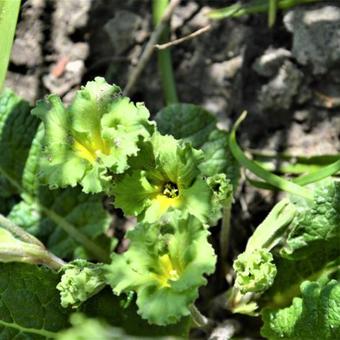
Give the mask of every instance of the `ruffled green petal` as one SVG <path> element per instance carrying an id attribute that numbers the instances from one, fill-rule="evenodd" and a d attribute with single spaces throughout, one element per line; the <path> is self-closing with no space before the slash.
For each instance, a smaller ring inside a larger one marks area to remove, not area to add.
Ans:
<path id="1" fill-rule="evenodd" d="M 199 177 L 190 188 L 183 190 L 183 206 L 186 212 L 191 214 L 198 218 L 202 223 L 208 223 L 210 219 L 210 214 L 213 208 L 214 208 L 212 203 L 213 192 L 206 182 L 206 181 Z"/>
<path id="2" fill-rule="evenodd" d="M 86 161 L 80 158 L 75 157 L 72 151 L 60 144 L 60 148 L 58 151 L 56 144 L 53 149 L 55 149 L 53 154 L 51 154 L 46 150 L 47 155 L 45 157 L 41 162 L 40 173 L 42 181 L 46 181 L 49 185 L 52 190 L 58 187 L 63 188 L 68 186 L 75 187 L 83 177 L 86 171 L 87 167 Z"/>
<path id="3" fill-rule="evenodd" d="M 138 144 L 141 139 L 147 139 L 154 129 L 154 125 L 148 121 L 149 113 L 142 103 L 133 104 L 128 98 L 120 96 L 120 89 L 114 85 L 110 85 L 102 78 L 97 77 L 94 81 L 88 83 L 78 91 L 73 102 L 69 108 L 65 108 L 58 96 L 49 96 L 46 102 L 40 102 L 32 113 L 43 120 L 45 132 L 44 138 L 45 154 L 48 161 L 43 163 L 42 172 L 49 185 L 53 187 L 63 187 L 69 185 L 74 186 L 79 183 L 83 186 L 83 191 L 87 193 L 95 193 L 108 190 L 108 185 L 112 179 L 112 175 L 122 173 L 129 167 L 128 158 L 137 154 L 139 150 Z"/>
<path id="4" fill-rule="evenodd" d="M 101 124 L 102 138 L 109 147 L 109 151 L 107 155 L 102 156 L 105 166 L 109 167 L 115 173 L 123 173 L 128 167 L 128 157 L 137 155 L 138 151 L 139 151 L 138 142 L 140 138 L 148 138 L 154 128 L 153 124 L 148 121 L 149 116 L 149 112 L 142 103 L 133 104 L 127 97 L 120 97 L 110 104 L 108 113 L 102 117 Z"/>
<path id="5" fill-rule="evenodd" d="M 70 143 L 71 121 L 69 116 L 60 98 L 54 95 L 51 95 L 47 97 L 46 101 L 38 101 L 37 106 L 32 110 L 32 114 L 38 117 L 42 120 L 44 124 L 45 134 L 45 142 L 49 152 L 53 153 L 56 147 L 56 151 L 58 151 L 61 145 L 67 147 Z"/>
<path id="6" fill-rule="evenodd" d="M 156 132 L 150 140 L 145 143 L 140 144 L 141 150 L 137 157 L 132 158 L 129 163 L 135 170 L 123 175 L 114 185 L 112 191 L 115 197 L 115 206 L 124 210 L 124 214 L 138 216 L 139 220 L 151 223 L 155 222 L 170 209 L 179 209 L 186 214 L 192 214 L 198 218 L 204 223 L 208 223 L 210 219 L 209 215 L 213 208 L 213 191 L 199 174 L 198 166 L 203 156 L 201 151 L 196 150 L 189 145 L 176 140 L 171 136 L 163 136 Z"/>
<path id="7" fill-rule="evenodd" d="M 96 77 L 94 81 L 89 82 L 77 92 L 74 100 L 69 109 L 70 115 L 72 118 L 72 127 L 75 131 L 88 134 L 90 139 L 100 138 L 101 130 L 100 128 L 101 124 L 101 120 L 104 113 L 108 112 L 109 107 L 115 97 L 119 95 L 120 90 L 118 86 L 108 84 L 104 78 Z"/>
<path id="8" fill-rule="evenodd" d="M 129 250 L 121 255 L 114 255 L 112 263 L 106 266 L 106 277 L 116 294 L 127 293 L 133 291 L 137 293 L 137 303 L 140 315 L 152 323 L 160 325 L 165 325 L 177 322 L 182 317 L 190 313 L 189 307 L 198 296 L 198 288 L 206 283 L 205 274 L 210 274 L 214 271 L 216 259 L 213 249 L 207 240 L 209 233 L 203 226 L 199 220 L 192 216 L 183 218 L 180 212 L 173 212 L 165 215 L 157 224 L 140 224 L 127 234 L 131 242 Z"/>
<path id="9" fill-rule="evenodd" d="M 187 143 L 182 143 L 169 135 L 163 136 L 158 133 L 155 133 L 152 139 L 152 141 L 154 156 L 157 168 L 161 170 L 164 175 L 171 181 L 175 183 L 180 187 L 188 187 L 194 179 L 199 173 L 198 166 L 204 157 L 203 152 L 195 149 Z"/>
<path id="10" fill-rule="evenodd" d="M 177 292 L 166 288 L 161 290 L 154 286 L 145 286 L 139 290 L 136 303 L 139 307 L 138 315 L 147 320 L 152 324 L 155 324 L 161 326 L 177 323 L 181 318 L 190 314 L 188 307 L 191 303 L 197 299 L 198 295 L 197 290 L 190 290 L 182 292 Z"/>
<path id="11" fill-rule="evenodd" d="M 104 191 L 106 191 L 106 189 L 109 184 L 110 177 L 106 174 L 106 170 L 98 165 L 99 164 L 94 164 L 93 167 L 86 172 L 84 177 L 79 182 L 83 188 L 83 192 L 88 193 L 96 193 Z"/>
<path id="12" fill-rule="evenodd" d="M 130 174 L 124 175 L 123 179 L 114 186 L 112 190 L 115 196 L 115 200 L 114 203 L 117 208 L 121 208 L 126 215 L 138 216 L 149 206 L 151 197 L 157 195 L 157 188 L 150 184 L 145 175 L 145 171 L 135 171 Z"/>

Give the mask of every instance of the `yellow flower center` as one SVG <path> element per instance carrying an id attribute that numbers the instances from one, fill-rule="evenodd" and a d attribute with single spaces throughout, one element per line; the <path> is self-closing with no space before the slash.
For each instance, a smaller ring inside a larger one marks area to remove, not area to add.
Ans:
<path id="1" fill-rule="evenodd" d="M 160 193 L 157 194 L 154 199 L 155 203 L 158 204 L 160 213 L 161 215 L 165 213 L 170 207 L 178 208 L 181 205 L 182 201 L 179 190 L 176 184 L 171 182 L 167 182 L 160 190 Z"/>
<path id="2" fill-rule="evenodd" d="M 168 254 L 165 254 L 159 258 L 159 266 L 160 270 L 159 274 L 155 274 L 156 278 L 159 283 L 161 287 L 170 287 L 172 281 L 175 281 L 179 279 L 179 275 L 178 271 L 174 266 Z"/>
<path id="3" fill-rule="evenodd" d="M 89 161 L 92 165 L 96 160 L 99 152 L 104 153 L 102 154 L 108 155 L 110 152 L 110 150 L 106 143 L 101 137 L 98 133 L 91 141 L 84 141 L 80 142 L 75 139 L 73 143 L 73 146 L 74 150 L 78 156 Z"/>

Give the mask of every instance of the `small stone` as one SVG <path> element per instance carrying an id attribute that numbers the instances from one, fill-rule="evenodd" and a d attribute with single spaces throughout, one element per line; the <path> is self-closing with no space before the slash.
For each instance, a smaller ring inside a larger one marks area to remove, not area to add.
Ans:
<path id="1" fill-rule="evenodd" d="M 129 46 L 130 46 L 134 43 L 135 39 L 134 37 L 136 32 L 141 25 L 141 17 L 131 12 L 124 10 L 119 10 L 114 17 L 105 24 L 104 28 L 109 36 L 113 46 L 117 54 L 120 54 L 127 50 Z"/>
<path id="2" fill-rule="evenodd" d="M 278 73 L 270 82 L 262 86 L 259 97 L 260 106 L 262 110 L 270 110 L 277 111 L 283 109 L 288 109 L 291 107 L 294 98 L 298 93 L 299 88 L 303 78 L 303 74 L 297 68 L 293 63 L 287 60 L 283 64 Z"/>
<path id="3" fill-rule="evenodd" d="M 311 65 L 314 74 L 322 74 L 326 73 L 328 69 L 334 66 L 339 62 L 340 56 L 340 8 L 336 6 L 325 6 L 321 7 L 317 5 L 312 7 L 297 7 L 286 14 L 284 18 L 284 23 L 288 31 L 292 32 L 293 38 L 293 46 L 292 51 L 293 55 L 301 65 Z"/>
<path id="4" fill-rule="evenodd" d="M 222 78 L 227 79 L 233 79 L 237 73 L 241 68 L 243 63 L 243 57 L 244 56 L 240 55 L 220 63 L 216 63 L 212 64 L 211 69 L 211 75 L 216 78 L 218 79 Z"/>
<path id="5" fill-rule="evenodd" d="M 253 68 L 259 75 L 267 77 L 273 77 L 278 71 L 281 66 L 282 66 L 283 62 L 292 56 L 291 52 L 283 48 L 273 49 L 275 48 L 270 48 L 265 51 L 263 55 L 256 59 L 255 63 L 253 64 Z"/>
<path id="6" fill-rule="evenodd" d="M 38 96 L 39 90 L 39 83 L 38 78 L 33 75 L 23 75 L 16 73 L 8 71 L 6 76 L 5 87 L 11 88 L 18 95 L 24 98 L 28 101 L 33 104 Z"/>
<path id="7" fill-rule="evenodd" d="M 76 74 L 82 74 L 84 70 L 84 61 L 82 60 L 76 60 L 67 63 L 65 69 L 68 73 L 69 72 Z"/>
<path id="8" fill-rule="evenodd" d="M 299 111 L 295 111 L 294 115 L 294 119 L 298 122 L 302 122 L 307 120 L 309 116 L 309 111 L 307 110 L 297 110 Z"/>
<path id="9" fill-rule="evenodd" d="M 213 330 L 208 339 L 211 340 L 227 340 L 233 338 L 233 337 L 237 331 L 238 332 L 240 328 L 240 324 L 235 320 L 227 320 L 215 327 Z"/>
<path id="10" fill-rule="evenodd" d="M 184 23 L 198 10 L 198 4 L 195 2 L 191 1 L 187 3 L 179 6 L 175 9 L 175 10 L 171 19 L 171 26 L 172 30 L 176 30 L 180 28 L 184 27 Z"/>

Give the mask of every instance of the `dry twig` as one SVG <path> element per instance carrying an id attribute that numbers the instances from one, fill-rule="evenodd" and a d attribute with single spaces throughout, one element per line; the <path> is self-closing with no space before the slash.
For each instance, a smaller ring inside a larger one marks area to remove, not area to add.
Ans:
<path id="1" fill-rule="evenodd" d="M 154 50 L 156 42 L 158 42 L 167 22 L 168 22 L 173 12 L 181 0 L 171 0 L 170 4 L 169 4 L 164 13 L 160 22 L 152 33 L 139 60 L 138 64 L 136 66 L 132 71 L 130 75 L 126 86 L 123 91 L 124 95 L 128 96 L 139 77 L 144 68 L 148 62 Z"/>
<path id="2" fill-rule="evenodd" d="M 166 49 L 173 46 L 180 44 L 188 40 L 190 40 L 208 31 L 212 28 L 211 24 L 209 24 L 185 36 L 175 40 L 171 41 L 167 43 L 161 44 L 156 44 L 155 47 L 156 48 L 160 50 Z"/>

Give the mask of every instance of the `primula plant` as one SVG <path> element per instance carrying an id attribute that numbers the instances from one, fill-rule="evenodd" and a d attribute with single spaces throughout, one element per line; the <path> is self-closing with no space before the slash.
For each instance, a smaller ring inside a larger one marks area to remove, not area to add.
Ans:
<path id="1" fill-rule="evenodd" d="M 110 85 L 102 78 L 96 78 L 78 91 L 71 104 L 66 107 L 57 96 L 51 95 L 39 102 L 29 114 L 28 106 L 8 90 L 1 96 L 2 122 L 14 126 L 18 118 L 33 130 L 30 136 L 31 146 L 25 142 L 21 167 L 15 174 L 6 166 L 1 167 L 3 183 L 7 185 L 7 195 L 20 194 L 22 200 L 10 207 L 8 217 L 1 217 L 0 258 L 4 273 L 11 272 L 34 276 L 35 280 L 28 289 L 34 291 L 44 281 L 45 292 L 39 289 L 39 300 L 52 299 L 51 309 L 41 309 L 41 321 L 51 313 L 60 323 L 46 322 L 43 329 L 19 318 L 12 300 L 8 302 L 11 313 L 7 321 L 1 321 L 2 334 L 27 334 L 28 338 L 35 339 L 33 335 L 64 339 L 94 331 L 109 336 L 144 335 L 173 335 L 187 338 L 190 327 L 200 327 L 207 332 L 212 322 L 201 314 L 196 305 L 200 290 L 215 271 L 217 253 L 210 241 L 210 236 L 223 216 L 222 234 L 228 228 L 233 189 L 237 187 L 238 175 L 237 160 L 270 186 L 277 185 L 290 194 L 275 206 L 249 239 L 244 251 L 234 261 L 234 284 L 224 296 L 226 308 L 235 313 L 242 313 L 263 318 L 262 335 L 269 338 L 307 339 L 315 333 L 326 339 L 334 339 L 339 333 L 338 275 L 339 269 L 340 186 L 338 181 L 328 176 L 339 170 L 339 162 L 291 182 L 267 172 L 245 156 L 236 141 L 235 134 L 243 116 L 229 134 L 218 129 L 215 120 L 208 112 L 189 104 L 172 105 L 161 111 L 153 122 L 144 104 L 131 102 L 116 85 Z M 127 217 L 137 217 L 136 224 L 125 234 L 128 245 L 123 252 L 117 250 L 118 240 L 107 235 L 110 219 L 100 203 L 104 197 Z M 197 126 L 192 126 L 192 115 L 210 124 L 197 131 Z M 77 311 L 81 313 L 72 315 L 70 321 L 73 326 L 67 331 L 69 315 Z M 324 310 L 319 316 L 304 310 Z M 26 308 L 33 308 L 30 301 L 24 302 Z M 84 333 L 79 327 L 80 322 L 85 324 Z M 42 308 L 37 301 L 34 308 Z"/>
<path id="2" fill-rule="evenodd" d="M 340 163 L 339 156 L 313 171 L 302 171 L 300 175 L 287 178 L 264 168 L 260 161 L 249 158 L 237 142 L 236 134 L 247 113 L 241 114 L 230 131 L 220 128 L 215 116 L 201 107 L 191 104 L 179 103 L 173 79 L 169 49 L 158 54 L 167 105 L 157 113 L 150 112 L 144 103 L 135 102 L 127 96 L 128 92 L 98 76 L 77 90 L 70 101 L 51 93 L 31 106 L 8 88 L 0 93 L 0 339 L 61 340 L 187 338 L 231 339 L 238 328 L 233 322 L 243 313 L 242 320 L 257 318 L 262 322 L 257 335 L 269 339 L 309 340 L 313 338 L 325 340 L 340 339 Z M 246 241 L 234 248 L 230 240 L 236 234 L 245 235 L 232 205 L 236 199 L 243 205 L 243 190 L 246 183 L 263 190 L 279 191 L 279 196 Z M 274 25 L 277 11 L 317 0 L 269 1 L 259 0 L 236 4 L 210 12 L 208 16 L 214 20 L 268 11 L 270 27 Z M 154 0 L 155 40 L 168 40 L 163 16 L 168 1 Z M 12 22 L 8 29 L 12 37 L 19 5 L 12 8 L 0 0 L 0 29 L 3 24 L 4 10 L 10 11 Z M 10 51 L 11 38 L 0 60 L 0 83 L 6 70 Z M 216 335 L 217 328 L 223 335 Z"/>
<path id="3" fill-rule="evenodd" d="M 215 119 L 207 112 L 190 105 L 179 108 L 179 113 L 196 114 L 211 122 L 208 135 L 199 146 L 188 129 L 186 138 L 177 138 L 160 130 L 143 103 L 133 103 L 114 85 L 110 85 L 102 78 L 98 77 L 79 90 L 71 104 L 67 106 L 54 94 L 36 104 L 29 115 L 28 110 L 17 113 L 33 120 L 35 133 L 31 137 L 32 147 L 25 152 L 26 160 L 15 179 L 8 169 L 2 169 L 3 179 L 8 182 L 8 190 L 19 193 L 23 200 L 12 207 L 7 219 L 3 217 L 0 258 L 1 262 L 17 262 L 46 265 L 59 273 L 45 272 L 60 281 L 51 288 L 59 302 L 65 316 L 76 310 L 84 312 L 90 317 L 88 306 L 111 288 L 112 308 L 118 309 L 113 313 L 130 314 L 146 327 L 146 334 L 154 333 L 186 336 L 191 324 L 203 327 L 205 319 L 195 305 L 201 287 L 206 285 L 208 276 L 215 272 L 216 252 L 209 241 L 210 228 L 216 225 L 225 211 L 231 209 L 233 185 L 237 182 L 237 166 L 225 144 L 225 133 L 217 129 Z M 137 224 L 125 235 L 130 245 L 122 254 L 113 252 L 119 241 L 104 234 L 110 222 L 98 203 L 104 196 L 127 217 L 137 217 Z M 2 98 L 3 120 L 15 114 L 14 105 L 20 101 L 12 92 L 5 92 Z M 56 330 L 48 326 L 46 330 L 35 330 L 36 334 L 47 335 Z M 158 116 L 164 129 L 166 121 L 160 112 Z M 48 251 L 38 238 L 42 240 L 54 254 Z M 24 332 L 29 333 L 28 327 L 21 326 Z M 20 321 L 12 319 L 13 325 Z M 71 235 L 72 241 L 67 238 L 67 234 Z"/>

